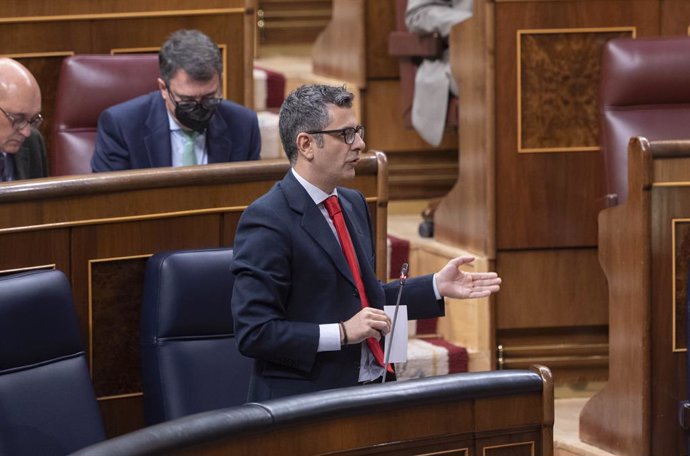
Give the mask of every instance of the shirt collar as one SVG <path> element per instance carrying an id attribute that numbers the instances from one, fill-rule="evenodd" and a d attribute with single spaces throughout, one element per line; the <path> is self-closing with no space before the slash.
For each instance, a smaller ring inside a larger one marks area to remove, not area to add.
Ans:
<path id="1" fill-rule="evenodd" d="M 174 117 L 166 107 L 166 113 L 168 117 L 169 123 L 169 127 L 170 131 L 179 134 L 184 135 L 185 131 Z M 195 137 L 198 142 L 203 140 L 199 138 L 204 138 L 205 141 L 205 135 L 206 131 L 203 133 L 197 133 Z"/>
<path id="2" fill-rule="evenodd" d="M 169 123 L 169 128 L 171 131 L 182 130 L 182 129 L 178 122 L 177 121 L 167 108 L 166 109 L 166 113 L 168 117 Z"/>
<path id="3" fill-rule="evenodd" d="M 336 188 L 329 194 L 309 182 L 297 173 L 295 169 L 291 167 L 291 171 L 302 187 L 306 190 L 310 197 L 316 205 L 323 203 L 324 200 L 333 195 L 337 196 L 337 190 Z"/>

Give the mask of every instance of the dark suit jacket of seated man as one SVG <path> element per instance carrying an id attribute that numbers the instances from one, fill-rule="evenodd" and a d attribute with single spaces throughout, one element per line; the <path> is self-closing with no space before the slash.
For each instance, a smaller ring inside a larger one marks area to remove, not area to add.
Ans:
<path id="1" fill-rule="evenodd" d="M 47 177 L 49 172 L 48 169 L 48 161 L 44 141 L 42 136 L 39 131 L 32 129 L 31 135 L 25 140 L 20 149 L 16 154 L 7 154 L 7 158 L 12 161 L 12 165 L 14 172 L 13 180 L 20 180 Z"/>
<path id="2" fill-rule="evenodd" d="M 91 165 L 94 172 L 173 166 L 168 112 L 160 92 L 155 91 L 112 107 L 103 112 L 99 119 L 95 150 Z M 261 141 L 256 113 L 248 108 L 224 99 L 214 114 L 206 131 L 206 143 L 208 163 L 220 163 L 259 159 Z"/>

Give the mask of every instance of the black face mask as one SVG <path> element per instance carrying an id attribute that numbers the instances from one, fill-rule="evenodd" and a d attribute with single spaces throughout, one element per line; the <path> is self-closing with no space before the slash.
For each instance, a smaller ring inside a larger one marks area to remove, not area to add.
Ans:
<path id="1" fill-rule="evenodd" d="M 199 133 L 204 133 L 208 126 L 212 117 L 216 111 L 217 107 L 208 108 L 197 102 L 192 110 L 181 110 L 179 105 L 175 102 L 175 117 L 185 126 Z"/>
<path id="2" fill-rule="evenodd" d="M 175 116 L 181 124 L 199 133 L 204 133 L 219 104 L 221 103 L 221 98 L 216 98 L 210 97 L 204 98 L 201 102 L 197 101 L 182 101 L 178 102 L 172 92 L 167 82 L 166 87 L 170 99 L 175 107 Z"/>

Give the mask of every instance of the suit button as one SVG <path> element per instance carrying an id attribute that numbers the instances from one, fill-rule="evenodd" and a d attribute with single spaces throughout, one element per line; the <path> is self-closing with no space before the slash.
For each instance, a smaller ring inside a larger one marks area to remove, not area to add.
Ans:
<path id="1" fill-rule="evenodd" d="M 359 293 L 358 293 L 357 289 L 353 289 L 353 293 L 352 293 L 354 297 L 359 297 Z"/>

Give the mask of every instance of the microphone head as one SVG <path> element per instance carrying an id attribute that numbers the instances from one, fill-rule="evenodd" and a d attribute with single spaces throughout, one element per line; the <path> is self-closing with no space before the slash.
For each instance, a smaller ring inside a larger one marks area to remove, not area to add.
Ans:
<path id="1" fill-rule="evenodd" d="M 405 279 L 406 281 L 408 275 L 409 267 L 408 263 L 403 263 L 400 273 L 400 279 L 401 283 L 404 283 Z"/>

